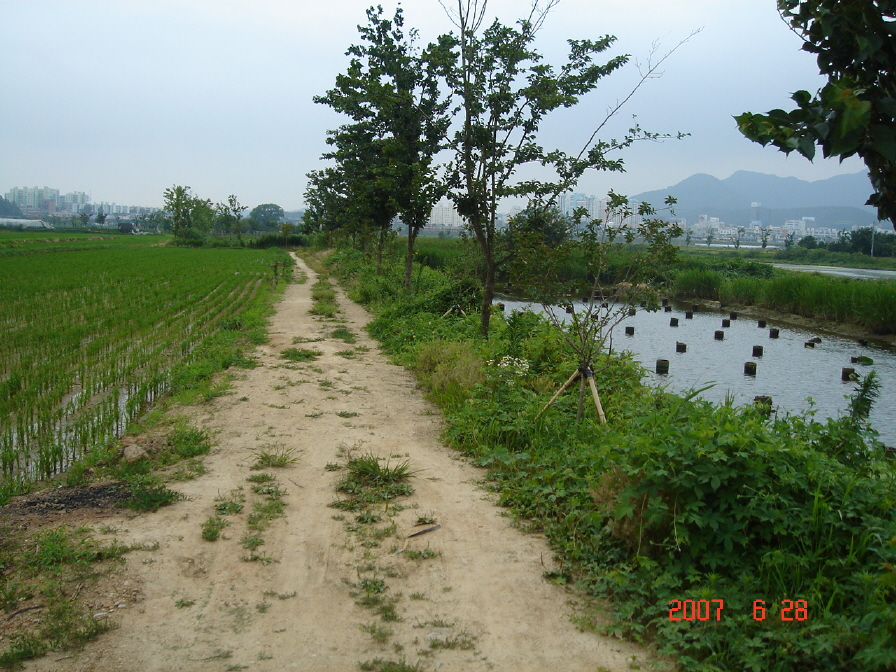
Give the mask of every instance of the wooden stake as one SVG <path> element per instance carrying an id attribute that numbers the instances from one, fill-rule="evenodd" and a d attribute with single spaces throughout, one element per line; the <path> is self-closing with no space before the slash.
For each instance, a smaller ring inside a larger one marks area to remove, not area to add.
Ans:
<path id="1" fill-rule="evenodd" d="M 602 425 L 607 423 L 606 419 L 599 396 L 594 380 L 593 371 L 589 370 L 587 376 L 588 382 L 590 386 L 593 399 L 598 416 Z"/>
<path id="2" fill-rule="evenodd" d="M 580 374 L 580 373 L 577 369 L 573 374 L 546 404 L 536 417 L 535 420 L 538 420 L 541 416 L 559 397 L 569 386 L 573 384 Z"/>

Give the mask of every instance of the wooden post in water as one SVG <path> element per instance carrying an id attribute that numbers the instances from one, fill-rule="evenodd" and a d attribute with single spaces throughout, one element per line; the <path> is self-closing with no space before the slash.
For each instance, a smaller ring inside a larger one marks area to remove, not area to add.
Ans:
<path id="1" fill-rule="evenodd" d="M 756 362 L 749 361 L 744 363 L 744 375 L 752 376 L 756 376 L 757 370 L 757 366 Z"/>
<path id="2" fill-rule="evenodd" d="M 679 325 L 679 318 L 674 318 L 674 317 L 670 319 L 670 326 L 673 327 L 678 327 Z"/>
<path id="3" fill-rule="evenodd" d="M 625 335 L 629 336 L 633 336 L 635 332 L 635 327 L 633 326 L 626 326 L 625 329 Z"/>
<path id="4" fill-rule="evenodd" d="M 684 343 L 680 342 L 676 342 L 676 352 L 679 353 L 685 353 L 687 350 L 687 345 Z"/>
<path id="5" fill-rule="evenodd" d="M 769 331 L 769 336 L 771 339 L 775 339 L 779 338 L 779 329 L 774 328 L 770 328 Z"/>
<path id="6" fill-rule="evenodd" d="M 657 374 L 667 374 L 669 370 L 669 360 L 665 359 L 656 359 L 656 366 L 655 370 Z"/>
<path id="7" fill-rule="evenodd" d="M 715 340 L 724 340 L 724 331 L 718 330 L 714 332 L 714 336 Z"/>
<path id="8" fill-rule="evenodd" d="M 755 357 L 761 357 L 763 356 L 764 350 L 763 346 L 758 345 L 754 345 L 752 349 L 752 356 Z"/>
<path id="9" fill-rule="evenodd" d="M 693 319 L 693 311 L 686 311 L 685 314 L 685 319 Z"/>
<path id="10" fill-rule="evenodd" d="M 771 396 L 764 395 L 754 396 L 754 403 L 765 416 L 769 416 L 772 411 L 772 406 L 773 400 Z"/>
<path id="11" fill-rule="evenodd" d="M 758 320 L 757 324 L 758 328 L 766 328 L 766 321 L 764 320 Z"/>
<path id="12" fill-rule="evenodd" d="M 721 324 L 723 328 L 730 328 L 730 319 L 725 318 L 727 319 L 722 319 Z"/>

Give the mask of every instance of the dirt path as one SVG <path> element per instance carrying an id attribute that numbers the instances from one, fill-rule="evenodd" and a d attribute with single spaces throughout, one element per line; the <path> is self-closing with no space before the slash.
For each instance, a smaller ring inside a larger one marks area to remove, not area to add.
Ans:
<path id="1" fill-rule="evenodd" d="M 570 620 L 573 594 L 541 577 L 552 558 L 544 539 L 518 531 L 476 483 L 483 475 L 439 443 L 439 415 L 422 397 L 409 373 L 391 364 L 361 329 L 369 318 L 363 309 L 339 296 L 345 324 L 315 320 L 308 312 L 315 274 L 299 260 L 299 270 L 310 276 L 305 284 L 290 284 L 272 320 L 270 342 L 258 350 L 260 365 L 235 382 L 231 394 L 192 411 L 194 422 L 214 432 L 218 449 L 206 459 L 208 474 L 176 487 L 190 498 L 153 514 L 102 521 L 124 543 L 158 544 L 158 550 L 133 553 L 109 597 L 121 626 L 75 654 L 54 654 L 29 664 L 26 669 L 83 672 L 253 669 L 335 672 L 359 669 L 359 663 L 376 659 L 419 663 L 425 670 L 496 670 L 529 671 L 628 670 L 633 657 L 642 664 L 648 653 L 629 644 L 579 631 Z M 347 451 L 411 463 L 415 493 L 392 506 L 375 508 L 381 523 L 357 524 L 353 513 L 328 507 L 339 497 L 333 486 L 345 473 L 331 470 L 346 461 Z M 260 533 L 246 528 L 254 503 L 269 501 L 252 490 L 247 478 L 258 473 L 272 473 L 284 495 L 285 514 Z M 243 503 L 243 512 L 223 517 L 231 522 L 216 542 L 202 540 L 200 526 L 224 500 Z M 291 451 L 299 460 L 286 469 L 251 470 L 256 450 Z M 318 361 L 291 365 L 278 355 L 297 340 L 325 338 L 298 346 L 321 351 Z M 407 551 L 395 555 L 423 517 L 442 527 L 407 541 Z M 359 339 L 352 346 L 330 336 L 336 326 L 347 326 Z M 243 547 L 243 539 L 254 535 L 265 542 L 252 552 Z M 365 597 L 376 605 L 366 608 L 357 604 Z M 433 556 L 415 559 L 411 551 Z"/>

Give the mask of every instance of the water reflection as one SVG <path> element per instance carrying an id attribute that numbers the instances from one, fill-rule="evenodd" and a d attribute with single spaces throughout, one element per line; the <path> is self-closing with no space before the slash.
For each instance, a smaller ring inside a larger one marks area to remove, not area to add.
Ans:
<path id="1" fill-rule="evenodd" d="M 730 393 L 738 404 L 750 404 L 755 396 L 765 395 L 773 397 L 774 406 L 782 411 L 801 411 L 810 408 L 810 397 L 819 418 L 839 416 L 847 409 L 846 397 L 855 389 L 855 383 L 841 381 L 841 370 L 849 366 L 861 374 L 876 370 L 881 384 L 881 394 L 871 414 L 871 422 L 885 443 L 896 446 L 896 411 L 888 401 L 896 379 L 896 351 L 883 344 L 859 345 L 856 341 L 819 331 L 811 331 L 768 320 L 766 328 L 759 328 L 757 319 L 741 316 L 731 320 L 728 311 L 697 310 L 691 319 L 685 319 L 691 304 L 672 304 L 672 312 L 638 310 L 635 316 L 628 317 L 613 331 L 613 350 L 628 350 L 649 370 L 644 381 L 679 392 L 715 384 L 699 396 L 721 403 Z M 529 309 L 542 312 L 540 306 L 520 301 L 501 299 L 508 311 Z M 661 375 L 654 372 L 657 359 L 670 360 L 669 374 Z M 851 357 L 868 356 L 875 361 L 870 367 L 851 363 Z M 745 362 L 756 362 L 756 376 L 744 375 Z M 753 346 L 763 346 L 762 357 L 753 357 Z M 778 339 L 769 338 L 769 327 L 779 329 Z M 686 352 L 677 352 L 676 342 L 687 344 Z M 812 338 L 822 339 L 811 348 L 804 346 Z M 715 331 L 725 332 L 723 340 L 715 340 Z M 625 327 L 634 327 L 634 334 L 627 337 Z M 730 326 L 723 327 L 722 319 L 730 319 Z M 670 326 L 673 317 L 679 326 Z M 566 317 L 561 308 L 556 313 Z"/>

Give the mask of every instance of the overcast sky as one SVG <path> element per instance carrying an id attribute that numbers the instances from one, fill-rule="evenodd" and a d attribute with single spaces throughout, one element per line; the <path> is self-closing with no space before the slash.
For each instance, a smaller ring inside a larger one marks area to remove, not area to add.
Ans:
<path id="1" fill-rule="evenodd" d="M 274 202 L 288 210 L 302 207 L 307 171 L 320 167 L 326 131 L 343 122 L 330 108 L 313 104 L 312 96 L 325 92 L 348 63 L 344 52 L 358 37 L 356 25 L 366 22 L 367 0 L 0 0 L 0 195 L 17 186 L 43 186 L 91 193 L 94 200 L 130 205 L 160 206 L 164 188 L 179 183 L 218 203 L 233 192 L 245 206 Z M 774 0 L 562 0 L 539 35 L 539 48 L 555 64 L 563 58 L 566 38 L 595 38 L 609 33 L 619 38 L 610 55 L 626 53 L 644 62 L 654 41 L 667 51 L 698 27 L 703 29 L 667 60 L 660 79 L 649 81 L 634 97 L 605 136 L 619 136 L 636 115 L 641 126 L 650 131 L 691 133 L 685 140 L 643 144 L 625 154 L 626 174 L 589 174 L 579 190 L 600 195 L 611 189 L 628 194 L 667 187 L 699 171 L 722 179 L 741 169 L 814 180 L 864 170 L 861 161 L 809 161 L 751 143 L 738 133 L 732 115 L 789 106 L 789 93 L 799 89 L 814 91 L 822 84 L 813 56 L 799 50 L 800 41 L 778 17 Z M 633 62 L 601 83 L 575 110 L 562 111 L 545 125 L 541 139 L 546 146 L 576 151 L 606 110 L 635 84 L 639 76 Z M 424 41 L 453 28 L 437 0 L 405 0 L 406 25 L 418 28 Z M 528 9 L 528 0 L 491 0 L 488 13 L 509 23 Z M 383 1 L 387 15 L 393 14 L 395 2 Z"/>

